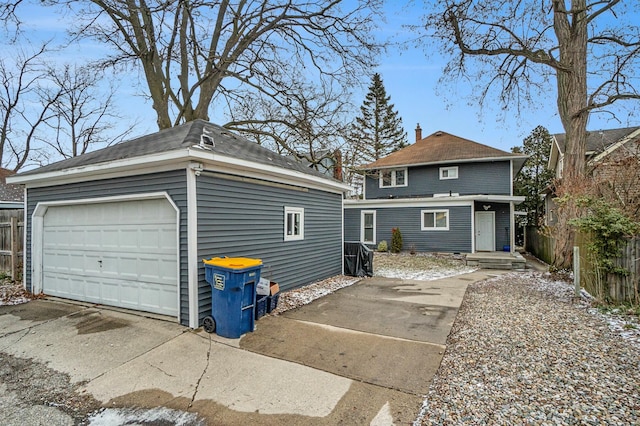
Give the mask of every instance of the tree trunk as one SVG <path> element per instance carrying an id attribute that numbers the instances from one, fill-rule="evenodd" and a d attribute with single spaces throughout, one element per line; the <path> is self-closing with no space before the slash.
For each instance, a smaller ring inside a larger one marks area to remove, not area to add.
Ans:
<path id="1" fill-rule="evenodd" d="M 553 4 L 554 12 L 554 27 L 559 43 L 559 51 L 561 68 L 557 70 L 557 86 L 558 92 L 557 101 L 559 114 L 566 134 L 565 143 L 562 179 L 571 181 L 578 180 L 584 176 L 587 131 L 586 126 L 588 118 L 587 101 L 587 17 L 586 0 L 572 0 L 570 12 L 566 10 L 564 0 L 554 0 Z M 554 266 L 560 269 L 571 268 L 574 239 L 574 232 L 568 222 L 572 218 L 565 216 L 576 210 L 572 208 L 558 209 L 558 221 L 556 235 L 562 237 L 556 239 L 554 258 Z M 572 193 L 571 196 L 578 196 L 578 193 Z"/>

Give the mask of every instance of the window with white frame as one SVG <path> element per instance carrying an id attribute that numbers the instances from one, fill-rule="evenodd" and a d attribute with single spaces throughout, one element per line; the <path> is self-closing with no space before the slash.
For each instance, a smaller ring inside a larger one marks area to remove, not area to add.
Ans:
<path id="1" fill-rule="evenodd" d="M 379 183 L 379 187 L 383 188 L 388 187 L 394 187 L 407 186 L 407 171 L 406 167 L 401 169 L 394 169 L 380 170 Z"/>
<path id="2" fill-rule="evenodd" d="M 440 180 L 454 179 L 458 179 L 458 166 L 454 166 L 450 167 L 443 167 L 439 168 Z"/>
<path id="3" fill-rule="evenodd" d="M 421 230 L 442 230 L 444 231 L 449 230 L 449 210 L 421 210 Z"/>
<path id="4" fill-rule="evenodd" d="M 375 244 L 376 240 L 376 213 L 375 209 L 370 211 L 361 211 L 361 242 L 371 244 Z"/>
<path id="5" fill-rule="evenodd" d="M 284 207 L 284 217 L 285 221 L 284 228 L 284 241 L 304 240 L 304 209 L 295 207 Z"/>

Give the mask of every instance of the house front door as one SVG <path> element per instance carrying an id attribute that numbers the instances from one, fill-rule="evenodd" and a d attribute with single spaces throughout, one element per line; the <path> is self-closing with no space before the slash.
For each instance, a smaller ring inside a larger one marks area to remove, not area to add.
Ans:
<path id="1" fill-rule="evenodd" d="M 475 246 L 476 251 L 495 251 L 495 212 L 489 211 L 479 211 L 475 213 Z"/>

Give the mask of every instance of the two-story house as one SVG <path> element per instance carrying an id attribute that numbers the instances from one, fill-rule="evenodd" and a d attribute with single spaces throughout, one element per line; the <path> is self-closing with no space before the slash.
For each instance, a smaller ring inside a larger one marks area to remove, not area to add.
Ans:
<path id="1" fill-rule="evenodd" d="M 366 173 L 363 200 L 345 200 L 344 223 L 345 241 L 359 241 L 374 247 L 382 240 L 391 241 L 392 228 L 397 227 L 402 232 L 404 249 L 433 252 L 472 253 L 478 251 L 514 251 L 514 205 L 522 202 L 525 198 L 513 195 L 513 178 L 518 173 L 527 157 L 510 153 L 441 131 L 436 132 L 423 139 L 418 125 L 415 143 L 365 166 Z"/>

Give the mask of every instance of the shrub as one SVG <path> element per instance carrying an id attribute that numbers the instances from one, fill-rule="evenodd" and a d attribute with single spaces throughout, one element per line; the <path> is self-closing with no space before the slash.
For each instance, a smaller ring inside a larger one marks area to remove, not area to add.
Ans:
<path id="1" fill-rule="evenodd" d="M 385 241 L 387 240 L 384 240 L 380 241 L 377 247 L 377 250 L 380 252 L 387 252 L 388 250 L 388 243 Z"/>
<path id="2" fill-rule="evenodd" d="M 403 244 L 401 232 L 400 232 L 399 228 L 393 228 L 392 231 L 391 248 L 391 252 L 394 253 L 399 253 L 402 249 Z"/>

